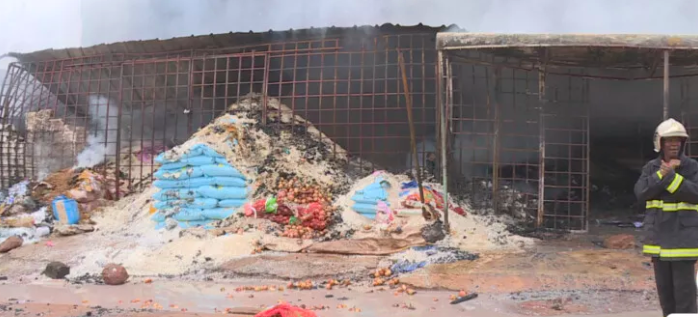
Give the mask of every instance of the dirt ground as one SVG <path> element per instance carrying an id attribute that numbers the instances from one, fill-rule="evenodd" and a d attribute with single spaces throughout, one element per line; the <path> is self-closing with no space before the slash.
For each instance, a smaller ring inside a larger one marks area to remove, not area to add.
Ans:
<path id="1" fill-rule="evenodd" d="M 312 290 L 308 291 L 288 290 L 274 292 L 234 291 L 240 284 L 210 282 L 206 283 L 188 283 L 157 280 L 149 284 L 135 282 L 119 287 L 92 285 L 81 286 L 67 285 L 55 282 L 26 285 L 0 285 L 0 294 L 13 294 L 0 309 L 0 316 L 36 316 L 39 312 L 46 316 L 205 316 L 229 312 L 234 316 L 249 316 L 258 310 L 283 302 L 316 310 L 319 316 L 380 316 L 397 313 L 401 316 L 485 316 L 502 317 L 506 316 L 609 315 L 622 311 L 634 312 L 634 316 L 653 316 L 642 312 L 652 312 L 655 302 L 642 300 L 642 294 L 614 292 L 569 292 L 563 300 L 545 299 L 558 294 L 530 293 L 523 295 L 503 295 L 483 294 L 474 300 L 451 306 L 449 297 L 455 292 L 443 291 L 419 291 L 411 297 L 405 294 L 396 295 L 390 290 L 380 291 L 374 288 L 360 287 L 329 290 Z M 634 305 L 633 309 L 627 309 L 626 305 Z M 593 303 L 604 305 L 588 306 Z"/>
<path id="2" fill-rule="evenodd" d="M 47 263 L 55 260 L 69 262 L 91 247 L 83 244 L 85 235 L 54 239 L 51 244 L 41 243 L 24 246 L 0 257 L 0 304 L 0 316 L 205 316 L 224 313 L 234 316 L 252 316 L 251 312 L 283 302 L 317 309 L 318 316 L 377 316 L 397 313 L 401 316 L 557 316 L 658 316 L 656 295 L 651 267 L 637 250 L 610 250 L 599 247 L 597 243 L 609 234 L 618 233 L 617 229 L 595 228 L 592 235 L 548 235 L 534 248 L 521 252 L 480 253 L 480 259 L 446 264 L 433 264 L 409 274 L 399 276 L 400 283 L 416 289 L 417 293 L 410 297 L 386 286 L 371 287 L 369 273 L 381 264 L 382 257 L 276 253 L 270 252 L 238 258 L 211 269 L 178 276 L 132 276 L 128 284 L 120 286 L 106 286 L 72 280 L 50 280 L 40 274 Z M 290 281 L 308 280 L 323 282 L 330 278 L 352 280 L 352 286 L 332 289 L 265 291 L 235 291 L 243 285 L 259 286 L 264 285 L 285 286 Z M 478 298 L 456 305 L 450 305 L 450 297 L 461 290 L 479 293 Z M 233 313 L 240 310 L 248 314 Z"/>

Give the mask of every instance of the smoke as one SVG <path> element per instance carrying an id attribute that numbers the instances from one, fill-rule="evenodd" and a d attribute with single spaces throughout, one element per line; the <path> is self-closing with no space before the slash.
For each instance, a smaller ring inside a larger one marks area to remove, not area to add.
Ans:
<path id="1" fill-rule="evenodd" d="M 92 167 L 104 161 L 108 156 L 112 156 L 116 154 L 117 123 L 118 105 L 114 102 L 102 96 L 93 96 L 89 96 L 89 113 L 92 123 L 90 128 L 91 132 L 87 139 L 87 144 L 85 148 L 77 157 L 77 161 L 76 168 L 87 168 Z"/>
<path id="2" fill-rule="evenodd" d="M 422 23 L 429 25 L 445 25 L 456 24 L 467 30 L 475 32 L 539 33 L 638 33 L 691 34 L 698 33 L 698 24 L 693 22 L 694 13 L 698 11 L 698 0 L 646 0 L 624 1 L 591 0 L 579 1 L 539 0 L 384 0 L 380 1 L 368 0 L 337 1 L 315 0 L 288 1 L 278 0 L 239 1 L 207 0 L 190 1 L 186 0 L 64 0 L 60 1 L 35 0 L 31 1 L 0 1 L 0 19 L 3 23 L 3 30 L 0 34 L 0 54 L 11 51 L 26 52 L 49 48 L 61 48 L 133 40 L 161 39 L 196 34 L 298 29 L 314 27 L 368 25 L 388 23 L 407 25 Z M 37 23 L 25 23 L 28 16 Z"/>
<path id="3" fill-rule="evenodd" d="M 542 0 L 442 0 L 436 1 L 414 0 L 385 0 L 381 1 L 365 0 L 339 1 L 305 0 L 292 2 L 279 0 L 239 1 L 204 0 L 197 1 L 177 0 L 124 0 L 116 2 L 108 0 L 82 0 L 82 40 L 85 45 L 131 40 L 161 39 L 200 34 L 297 29 L 314 27 L 319 28 L 332 26 L 343 27 L 389 23 L 407 25 L 422 23 L 429 25 L 447 25 L 454 24 L 473 32 L 539 33 L 694 33 L 698 32 L 698 24 L 693 23 L 693 13 L 698 11 L 698 2 L 691 0 L 676 0 L 658 1 L 652 0 L 618 1 L 595 0 L 577 1 Z"/>

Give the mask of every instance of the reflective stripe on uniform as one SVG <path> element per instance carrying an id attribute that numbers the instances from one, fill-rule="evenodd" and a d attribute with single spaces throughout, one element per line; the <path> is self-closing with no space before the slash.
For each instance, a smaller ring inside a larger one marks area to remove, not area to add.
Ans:
<path id="1" fill-rule="evenodd" d="M 667 191 L 672 194 L 676 192 L 682 183 L 684 179 L 684 177 L 679 174 L 675 174 L 675 176 L 672 182 L 671 182 L 667 188 Z"/>
<path id="2" fill-rule="evenodd" d="M 643 253 L 648 254 L 659 255 L 661 251 L 661 249 L 659 246 L 653 245 L 644 245 L 643 248 Z"/>
<path id="3" fill-rule="evenodd" d="M 663 177 L 663 176 L 660 171 L 657 171 L 656 173 L 659 179 L 661 180 Z"/>
<path id="4" fill-rule="evenodd" d="M 666 203 L 660 200 L 652 200 L 646 202 L 646 208 L 649 209 L 654 208 L 661 209 L 665 212 L 670 212 L 686 210 L 687 211 L 698 211 L 698 204 L 693 204 L 681 202 L 677 203 Z"/>
<path id="5" fill-rule="evenodd" d="M 661 249 L 660 252 L 660 257 L 665 258 L 685 258 L 689 257 L 691 258 L 695 257 L 698 258 L 698 249 L 691 249 L 685 248 L 687 249 Z"/>

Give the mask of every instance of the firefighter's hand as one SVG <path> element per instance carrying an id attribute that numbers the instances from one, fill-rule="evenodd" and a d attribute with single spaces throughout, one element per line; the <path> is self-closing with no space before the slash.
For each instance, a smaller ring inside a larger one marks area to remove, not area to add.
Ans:
<path id="1" fill-rule="evenodd" d="M 670 173 L 673 169 L 673 167 L 669 164 L 671 163 L 664 162 L 663 161 L 659 171 L 662 176 L 665 176 Z"/>
<path id="2" fill-rule="evenodd" d="M 678 159 L 673 159 L 669 161 L 668 165 L 673 169 L 675 169 L 680 166 L 681 161 Z"/>

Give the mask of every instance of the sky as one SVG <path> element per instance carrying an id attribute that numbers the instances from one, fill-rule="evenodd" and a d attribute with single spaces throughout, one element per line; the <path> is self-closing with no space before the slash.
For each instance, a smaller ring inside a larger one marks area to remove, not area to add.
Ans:
<path id="1" fill-rule="evenodd" d="M 29 52 L 43 49 L 84 46 L 121 41 L 157 38 L 164 39 L 172 37 L 225 32 L 281 30 L 296 28 L 335 26 L 372 25 L 389 22 L 408 25 L 420 23 L 431 25 L 454 24 L 473 32 L 540 33 L 698 33 L 698 24 L 690 21 L 698 15 L 698 1 L 692 0 L 429 0 L 218 0 L 0 0 L 0 55 L 7 52 Z M 7 59 L 1 59 L 0 69 L 8 63 Z"/>

